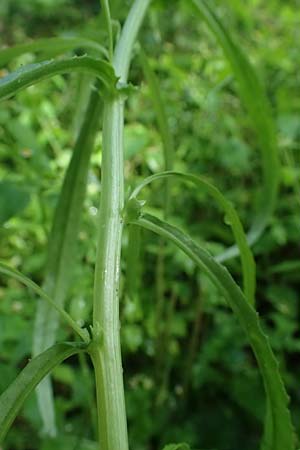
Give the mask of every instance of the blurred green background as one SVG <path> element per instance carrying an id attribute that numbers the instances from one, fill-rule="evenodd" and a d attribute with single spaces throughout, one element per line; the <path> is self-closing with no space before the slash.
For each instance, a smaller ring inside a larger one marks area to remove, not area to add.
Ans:
<path id="1" fill-rule="evenodd" d="M 142 245 L 137 268 L 139 281 L 132 272 L 127 232 L 124 232 L 121 301 L 122 345 L 130 444 L 132 450 L 158 450 L 164 443 L 187 441 L 193 448 L 207 450 L 252 450 L 258 448 L 264 416 L 264 394 L 255 361 L 235 318 L 218 292 L 187 258 L 171 245 L 165 246 L 163 264 L 160 259 L 162 242 L 149 232 L 141 232 Z M 293 419 L 298 432 L 300 427 L 300 335 L 299 331 L 300 261 L 300 143 L 300 2 L 296 0 L 230 0 L 224 2 L 214 1 L 218 15 L 246 52 L 264 81 L 277 125 L 281 164 L 281 188 L 276 212 L 267 230 L 254 248 L 257 265 L 257 306 L 279 361 L 291 400 Z M 205 25 L 191 13 L 187 0 L 154 1 L 139 38 L 158 77 L 176 148 L 175 169 L 208 176 L 236 206 L 245 227 L 250 226 L 261 181 L 260 154 L 246 113 L 239 100 L 234 79 L 221 50 Z M 91 78 L 78 75 L 58 76 L 24 91 L 0 104 L 0 258 L 42 284 L 49 231 L 55 205 L 81 120 Z M 59 436 L 52 440 L 43 438 L 35 396 L 29 398 L 8 436 L 4 450 L 96 449 L 94 418 L 93 378 L 89 361 L 73 357 L 56 369 L 53 375 Z M 83 36 L 107 44 L 98 0 L 0 0 L 0 25 L 1 45 L 10 46 L 37 38 L 65 35 Z M 164 169 L 162 146 L 150 93 L 136 52 L 129 80 L 138 88 L 131 93 L 127 103 L 125 139 L 125 170 L 127 191 L 145 177 Z M 4 390 L 30 357 L 33 324 L 37 299 L 16 281 L 0 277 L 0 391 Z M 100 130 L 88 178 L 88 189 L 79 239 L 76 265 L 67 308 L 71 315 L 82 324 L 90 324 L 97 213 L 100 196 L 101 152 L 101 134 Z M 173 182 L 171 222 L 186 230 L 215 255 L 232 243 L 231 232 L 216 208 L 203 193 Z M 151 211 L 161 215 L 163 204 L 161 185 L 158 181 L 143 192 Z M 113 0 L 112 17 L 122 23 L 131 1 Z M 37 59 L 28 53 L 1 70 L 0 75 Z M 240 261 L 236 258 L 226 263 L 235 279 L 241 283 Z M 57 339 L 71 340 L 71 331 L 62 325 Z"/>

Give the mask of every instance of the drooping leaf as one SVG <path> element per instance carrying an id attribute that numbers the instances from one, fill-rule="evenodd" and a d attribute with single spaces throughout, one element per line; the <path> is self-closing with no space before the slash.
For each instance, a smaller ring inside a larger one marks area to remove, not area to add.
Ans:
<path id="1" fill-rule="evenodd" d="M 264 383 L 267 400 L 267 406 L 268 418 L 264 438 L 262 444 L 262 450 L 295 450 L 295 437 L 288 405 L 289 400 L 282 381 L 277 361 L 270 346 L 268 339 L 261 327 L 257 313 L 254 309 L 246 300 L 242 292 L 225 267 L 219 263 L 206 251 L 197 244 L 188 236 L 175 227 L 148 214 L 140 216 L 136 223 L 168 239 L 188 255 L 211 280 L 224 296 L 238 319 L 247 337 L 255 355 Z"/>
<path id="2" fill-rule="evenodd" d="M 276 135 L 276 130 L 272 114 L 271 107 L 262 84 L 254 68 L 245 54 L 216 15 L 208 1 L 204 0 L 192 0 L 195 13 L 199 15 L 206 23 L 213 33 L 224 52 L 231 66 L 237 81 L 241 98 L 248 111 L 254 129 L 256 134 L 262 157 L 263 182 L 258 209 L 254 220 L 248 234 L 248 243 L 252 244 L 257 241 L 265 229 L 274 210 L 276 204 L 279 180 L 279 158 Z M 238 255 L 238 250 L 236 246 L 228 249 L 217 258 L 221 262 Z"/>
<path id="3" fill-rule="evenodd" d="M 81 56 L 56 60 L 51 60 L 25 66 L 15 71 L 0 79 L 0 100 L 11 96 L 22 90 L 39 82 L 53 77 L 54 75 L 77 71 L 82 72 L 89 73 L 97 77 L 103 84 L 107 90 L 112 91 L 114 90 L 117 80 L 111 65 L 104 60 L 96 59 L 86 56 Z"/>
<path id="4" fill-rule="evenodd" d="M 250 304 L 254 305 L 255 289 L 255 262 L 250 248 L 249 248 L 244 230 L 239 218 L 232 204 L 228 201 L 218 189 L 205 178 L 193 174 L 170 171 L 156 174 L 147 178 L 135 188 L 129 199 L 129 204 L 135 200 L 140 191 L 148 184 L 154 181 L 170 177 L 176 177 L 186 182 L 191 183 L 204 190 L 215 200 L 223 211 L 227 222 L 231 227 L 241 257 L 243 274 L 245 295 Z M 141 202 L 140 207 L 141 209 L 142 204 Z"/>
<path id="5" fill-rule="evenodd" d="M 29 361 L 25 368 L 22 370 L 18 376 L 0 396 L 0 441 L 2 443 L 10 427 L 20 410 L 25 400 L 43 378 L 55 367 L 60 363 L 69 357 L 86 349 L 86 345 L 82 344 L 68 343 L 60 343 L 52 347 L 35 358 Z"/>
<path id="6" fill-rule="evenodd" d="M 108 55 L 106 49 L 95 41 L 79 37 L 54 37 L 50 38 L 37 39 L 32 42 L 29 42 L 17 45 L 13 47 L 5 48 L 0 50 L 0 67 L 3 67 L 13 59 L 27 53 L 41 54 L 46 58 L 50 55 L 53 57 L 68 51 L 78 49 L 84 49 L 88 51 L 92 51 L 95 53 L 104 55 L 106 58 Z"/>

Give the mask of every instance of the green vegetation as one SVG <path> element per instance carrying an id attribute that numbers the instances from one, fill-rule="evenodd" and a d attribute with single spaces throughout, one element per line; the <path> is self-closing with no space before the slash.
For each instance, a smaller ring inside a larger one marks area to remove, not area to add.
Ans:
<path id="1" fill-rule="evenodd" d="M 88 3 L 65 0 L 1 0 L 0 21 L 5 46 L 0 52 L 0 199 L 1 245 L 0 264 L 0 440 L 4 450 L 43 449 L 90 450 L 297 450 L 300 421 L 299 389 L 297 363 L 299 348 L 299 257 L 298 253 L 300 173 L 298 156 L 299 122 L 298 74 L 300 14 L 293 2 L 252 0 L 245 4 L 232 0 L 225 4 L 203 0 L 167 2 L 158 0 L 96 0 Z"/>

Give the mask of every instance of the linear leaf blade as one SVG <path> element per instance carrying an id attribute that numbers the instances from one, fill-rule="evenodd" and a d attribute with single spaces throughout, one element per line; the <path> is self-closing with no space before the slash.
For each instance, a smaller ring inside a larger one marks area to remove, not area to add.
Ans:
<path id="1" fill-rule="evenodd" d="M 96 85 L 92 90 L 84 119 L 76 142 L 71 160 L 66 173 L 54 216 L 52 228 L 48 244 L 48 251 L 45 280 L 43 285 L 44 289 L 53 299 L 56 304 L 63 307 L 69 289 L 75 261 L 77 240 L 86 187 L 89 164 L 99 124 L 102 105 Z M 54 344 L 58 322 L 57 314 L 41 301 L 38 306 L 35 321 L 33 344 L 33 355 L 35 356 Z M 40 412 L 43 420 L 45 434 L 55 435 L 55 421 L 51 381 L 48 376 L 37 388 L 37 395 Z M 48 408 L 44 408 L 44 403 L 48 404 Z"/>
<path id="2" fill-rule="evenodd" d="M 30 361 L 17 377 L 1 395 L 0 398 L 0 442 L 2 442 L 6 435 L 12 423 L 16 417 L 25 400 L 43 378 L 56 366 L 69 357 L 84 350 L 87 346 L 83 344 L 67 343 L 59 343 L 49 349 Z"/>
<path id="3" fill-rule="evenodd" d="M 82 56 L 78 57 L 75 57 L 56 60 L 50 60 L 28 65 L 21 68 L 0 79 L 0 100 L 7 98 L 26 88 L 39 82 L 50 78 L 56 75 L 76 71 L 89 73 L 97 77 L 109 91 L 113 91 L 117 81 L 114 71 L 111 65 L 104 60 L 96 59 L 86 56 Z"/>
<path id="4" fill-rule="evenodd" d="M 146 213 L 133 223 L 139 224 L 143 227 L 156 233 L 172 242 L 194 261 L 207 275 L 225 297 L 229 305 L 237 317 L 247 337 L 255 355 L 264 383 L 267 400 L 269 418 L 267 422 L 268 429 L 265 434 L 261 450 L 295 450 L 295 437 L 288 405 L 289 399 L 285 390 L 279 370 L 278 363 L 271 348 L 267 337 L 262 330 L 257 313 L 251 305 L 246 301 L 242 292 L 231 276 L 226 268 L 219 263 L 206 251 L 197 244 L 188 236 L 175 227 Z"/>
<path id="5" fill-rule="evenodd" d="M 252 124 L 256 134 L 262 157 L 263 183 L 257 213 L 248 234 L 248 241 L 251 245 L 256 242 L 264 231 L 275 208 L 277 197 L 279 181 L 279 155 L 277 146 L 276 131 L 270 104 L 263 86 L 254 68 L 245 54 L 233 39 L 228 31 L 214 12 L 209 4 L 206 0 L 192 0 L 196 14 L 200 16 L 206 23 L 222 48 L 231 66 L 237 81 L 241 98 L 248 111 Z M 238 255 L 238 248 L 235 246 L 228 249 L 217 258 L 221 262 Z"/>

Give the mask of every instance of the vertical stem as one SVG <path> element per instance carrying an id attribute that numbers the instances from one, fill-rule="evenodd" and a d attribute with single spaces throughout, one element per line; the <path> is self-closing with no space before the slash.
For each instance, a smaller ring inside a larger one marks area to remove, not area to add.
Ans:
<path id="1" fill-rule="evenodd" d="M 104 109 L 103 138 L 102 173 L 99 235 L 95 278 L 93 322 L 95 334 L 99 328 L 103 334 L 103 340 L 101 346 L 96 347 L 93 354 L 93 361 L 95 366 L 98 413 L 99 436 L 102 450 L 124 450 L 128 448 L 126 417 L 124 395 L 119 330 L 119 303 L 118 299 L 122 222 L 121 214 L 123 206 L 123 154 L 122 150 L 123 128 L 123 99 L 111 99 L 106 102 Z"/>
<path id="2" fill-rule="evenodd" d="M 101 450 L 128 450 L 128 442 L 120 343 L 119 304 L 118 294 L 119 290 L 120 262 L 122 229 L 122 212 L 124 200 L 123 187 L 123 128 L 124 100 L 121 94 L 113 98 L 106 97 L 103 116 L 103 140 L 101 198 L 99 216 L 99 231 L 95 275 L 93 317 L 94 347 L 91 351 L 95 371 L 98 417 L 99 439 Z M 137 34 L 149 4 L 151 0 L 135 0 L 126 21 L 116 48 L 113 62 L 116 73 L 122 83 L 126 83 L 132 49 Z M 96 339 L 99 332 L 102 338 Z"/>

